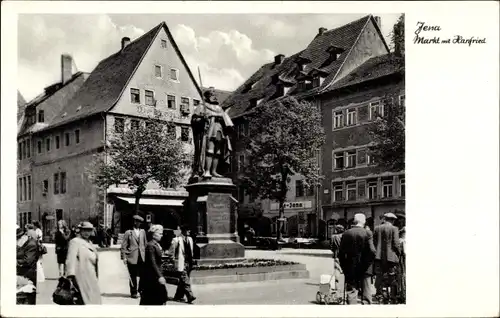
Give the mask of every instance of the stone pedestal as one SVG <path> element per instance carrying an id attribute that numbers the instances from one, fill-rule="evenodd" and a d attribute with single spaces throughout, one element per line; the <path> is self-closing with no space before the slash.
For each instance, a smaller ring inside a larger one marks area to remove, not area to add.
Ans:
<path id="1" fill-rule="evenodd" d="M 188 220 L 193 232 L 197 233 L 196 245 L 198 247 L 194 257 L 199 258 L 199 263 L 211 263 L 218 264 L 226 262 L 235 262 L 244 260 L 244 246 L 239 243 L 237 232 L 237 216 L 235 206 L 237 203 L 231 194 L 235 191 L 236 186 L 232 183 L 231 179 L 225 178 L 212 178 L 189 184 L 186 188 L 189 193 L 189 197 L 187 202 Z M 204 234 L 200 235 L 200 229 Z"/>

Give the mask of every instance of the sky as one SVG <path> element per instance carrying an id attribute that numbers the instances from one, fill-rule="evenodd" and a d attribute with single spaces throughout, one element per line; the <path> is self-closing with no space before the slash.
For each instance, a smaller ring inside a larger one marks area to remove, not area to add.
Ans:
<path id="1" fill-rule="evenodd" d="M 277 54 L 291 55 L 305 48 L 317 33 L 320 27 L 331 29 L 341 26 L 366 15 L 366 14 L 172 14 L 76 14 L 24 14 L 19 16 L 18 27 L 18 89 L 27 101 L 40 94 L 44 87 L 60 81 L 60 55 L 67 52 L 72 55 L 78 71 L 91 72 L 100 61 L 119 50 L 121 38 L 126 36 L 134 40 L 163 21 L 166 22 L 189 66 L 195 74 L 199 66 L 202 76 L 203 85 L 225 90 L 234 90 L 239 86 L 261 66 L 272 61 Z M 382 32 L 390 46 L 390 34 L 399 14 L 373 14 L 381 17 Z"/>

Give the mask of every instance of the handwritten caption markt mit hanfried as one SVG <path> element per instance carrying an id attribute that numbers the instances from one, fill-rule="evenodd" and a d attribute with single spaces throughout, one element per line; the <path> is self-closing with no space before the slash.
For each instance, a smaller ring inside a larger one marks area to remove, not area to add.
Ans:
<path id="1" fill-rule="evenodd" d="M 452 38 L 448 38 L 442 39 L 438 36 L 432 34 L 431 32 L 436 32 L 441 31 L 441 27 L 437 25 L 432 26 L 428 25 L 424 22 L 417 22 L 417 28 L 415 32 L 414 44 L 467 44 L 470 46 L 473 44 L 486 44 L 486 38 L 473 37 L 467 38 L 460 35 L 456 35 Z M 425 32 L 429 32 L 430 36 L 426 36 Z"/>

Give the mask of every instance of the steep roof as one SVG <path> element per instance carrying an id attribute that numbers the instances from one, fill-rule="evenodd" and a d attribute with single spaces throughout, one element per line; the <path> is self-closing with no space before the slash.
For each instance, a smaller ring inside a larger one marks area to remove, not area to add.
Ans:
<path id="1" fill-rule="evenodd" d="M 280 81 L 290 86 L 289 95 L 293 95 L 299 93 L 297 82 L 297 77 L 298 73 L 296 65 L 299 60 L 307 61 L 301 74 L 307 76 L 314 72 L 319 72 L 324 74 L 325 78 L 321 86 L 307 90 L 318 92 L 325 88 L 334 81 L 339 70 L 342 66 L 351 49 L 355 44 L 361 33 L 366 25 L 371 19 L 375 21 L 372 15 L 367 16 L 331 30 L 326 31 L 321 35 L 317 35 L 304 50 L 284 59 L 281 64 L 277 65 L 273 62 L 264 65 L 255 73 L 228 98 L 226 100 L 222 106 L 225 108 L 230 108 L 228 112 L 231 117 L 236 117 L 241 115 L 250 110 L 252 100 L 256 99 L 264 102 L 276 97 L 277 89 L 276 83 Z M 329 50 L 338 50 L 340 54 L 335 61 L 331 61 Z"/>
<path id="2" fill-rule="evenodd" d="M 92 72 L 89 77 L 81 88 L 50 125 L 52 127 L 60 125 L 99 113 L 108 111 L 116 104 L 133 75 L 137 69 L 160 30 L 164 29 L 196 87 L 201 95 L 201 91 L 194 78 L 171 34 L 165 22 L 163 22 L 158 25 L 129 44 L 123 49 L 102 60 Z"/>
<path id="3" fill-rule="evenodd" d="M 324 91 L 326 93 L 341 88 L 354 85 L 371 80 L 385 76 L 401 72 L 404 72 L 405 66 L 404 58 L 397 57 L 390 53 L 387 54 L 371 58 L 351 72 L 346 76 L 334 84 Z"/>

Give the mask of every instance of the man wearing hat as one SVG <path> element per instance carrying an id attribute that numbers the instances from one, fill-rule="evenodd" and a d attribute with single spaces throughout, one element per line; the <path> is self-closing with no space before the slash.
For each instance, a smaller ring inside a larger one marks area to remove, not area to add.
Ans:
<path id="1" fill-rule="evenodd" d="M 145 220 L 137 214 L 133 216 L 134 223 L 133 228 L 125 232 L 122 243 L 121 250 L 121 258 L 127 266 L 129 274 L 129 282 L 131 297 L 134 298 L 138 298 L 138 290 L 137 277 L 140 276 L 143 263 L 145 259 L 145 249 L 147 244 L 145 231 L 141 227 L 141 223 Z"/>
<path id="2" fill-rule="evenodd" d="M 397 274 L 400 253 L 399 230 L 394 224 L 397 218 L 394 213 L 384 213 L 382 224 L 376 227 L 374 231 L 374 244 L 376 249 L 375 262 L 375 271 L 376 277 L 375 286 L 377 290 L 377 294 L 380 294 L 381 289 L 383 282 L 383 276 L 388 274 L 395 275 Z M 393 289 L 391 297 L 395 299 L 397 291 Z"/>
<path id="3" fill-rule="evenodd" d="M 188 303 L 192 303 L 196 298 L 192 292 L 190 282 L 190 275 L 194 262 L 194 246 L 193 239 L 189 236 L 190 232 L 189 228 L 186 224 L 180 227 L 181 232 L 179 236 L 173 238 L 169 251 L 170 254 L 174 256 L 176 270 L 180 273 L 180 279 L 174 298 L 175 301 L 181 301 L 186 296 Z"/>

